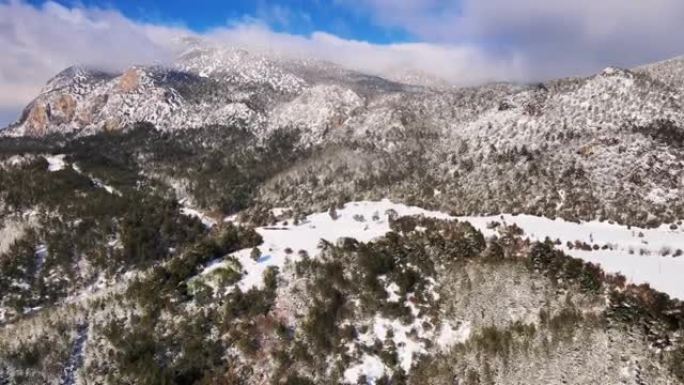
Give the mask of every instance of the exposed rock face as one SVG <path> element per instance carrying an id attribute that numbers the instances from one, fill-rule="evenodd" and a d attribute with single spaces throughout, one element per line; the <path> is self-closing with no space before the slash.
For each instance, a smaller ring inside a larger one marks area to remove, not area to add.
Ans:
<path id="1" fill-rule="evenodd" d="M 120 120 L 116 117 L 109 118 L 111 119 L 106 120 L 103 127 L 104 131 L 109 132 L 116 131 L 120 129 L 121 128 L 120 124 Z"/>
<path id="2" fill-rule="evenodd" d="M 140 74 L 136 68 L 131 68 L 122 75 L 119 80 L 118 87 L 120 91 L 125 93 L 132 92 L 138 89 L 140 85 Z"/>
<path id="3" fill-rule="evenodd" d="M 48 119 L 47 110 L 45 104 L 39 102 L 34 104 L 29 113 L 25 123 L 25 133 L 30 136 L 41 136 L 47 134 L 48 123 Z"/>
<path id="4" fill-rule="evenodd" d="M 45 100 L 37 100 L 31 108 L 24 123 L 25 130 L 25 134 L 31 136 L 42 136 L 51 133 L 50 126 L 70 125 L 77 113 L 77 103 L 74 97 L 68 94 L 56 94 Z"/>
<path id="5" fill-rule="evenodd" d="M 77 105 L 75 100 L 72 96 L 67 94 L 64 94 L 59 96 L 55 102 L 50 105 L 50 111 L 51 113 L 50 120 L 56 124 L 64 124 L 69 123 L 73 120 L 76 113 L 76 109 Z"/>

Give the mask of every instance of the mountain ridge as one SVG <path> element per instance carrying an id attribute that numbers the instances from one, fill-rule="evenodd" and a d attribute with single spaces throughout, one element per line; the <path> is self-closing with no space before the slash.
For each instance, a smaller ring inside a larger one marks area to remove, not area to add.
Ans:
<path id="1" fill-rule="evenodd" d="M 684 65 L 680 58 L 628 71 L 610 67 L 593 76 L 568 78 L 528 85 L 497 83 L 475 87 L 448 89 L 404 85 L 316 61 L 278 60 L 236 49 L 220 49 L 197 44 L 173 67 L 133 67 L 117 76 L 75 67 L 50 80 L 43 93 L 25 111 L 22 122 L 3 134 L 8 135 L 87 135 L 124 130 L 142 121 L 166 133 L 212 126 L 222 127 L 227 131 L 213 130 L 215 136 L 230 135 L 230 130 L 244 130 L 262 142 L 282 131 L 296 136 L 298 149 L 330 154 L 331 166 L 321 162 L 303 162 L 277 175 L 260 189 L 259 199 L 274 205 L 307 202 L 322 208 L 335 197 L 362 194 L 360 198 L 382 199 L 389 191 L 401 200 L 419 198 L 424 205 L 465 214 L 478 213 L 519 212 L 588 220 L 603 218 L 634 225 L 655 225 L 684 218 L 684 154 L 680 143 L 684 126 L 683 89 L 676 81 L 670 84 L 662 74 Z M 388 187 L 358 190 L 359 182 L 377 174 L 397 181 Z M 437 190 L 450 192 L 439 197 L 417 192 L 426 181 Z M 332 183 L 311 185 L 314 176 L 326 176 Z M 427 168 L 421 174 L 413 171 L 417 159 Z M 219 140 L 216 136 L 202 139 L 206 142 Z"/>

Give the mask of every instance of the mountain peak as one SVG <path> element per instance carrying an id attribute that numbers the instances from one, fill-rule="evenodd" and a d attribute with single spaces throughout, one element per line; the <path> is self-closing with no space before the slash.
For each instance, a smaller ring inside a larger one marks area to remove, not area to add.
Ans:
<path id="1" fill-rule="evenodd" d="M 610 66 L 603 69 L 600 74 L 602 76 L 608 77 L 613 76 L 628 76 L 632 73 L 628 70 L 616 67 Z"/>

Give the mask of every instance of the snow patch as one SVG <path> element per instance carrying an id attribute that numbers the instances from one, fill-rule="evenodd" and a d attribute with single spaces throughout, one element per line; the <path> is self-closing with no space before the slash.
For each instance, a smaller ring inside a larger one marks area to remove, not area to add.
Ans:
<path id="1" fill-rule="evenodd" d="M 606 222 L 593 221 L 576 223 L 557 218 L 553 219 L 528 215 L 518 215 L 504 214 L 484 217 L 458 217 L 459 220 L 468 221 L 486 236 L 496 235 L 496 229 L 488 228 L 487 224 L 494 221 L 509 225 L 515 224 L 525 232 L 524 236 L 534 241 L 542 241 L 546 238 L 562 241 L 557 247 L 569 255 L 601 266 L 606 273 L 619 273 L 625 276 L 629 282 L 637 284 L 647 283 L 655 289 L 684 300 L 684 282 L 680 277 L 684 276 L 684 256 L 674 257 L 677 250 L 684 250 L 684 231 L 681 227 L 671 228 L 667 225 L 663 225 L 658 228 L 650 229 L 623 226 Z M 585 243 L 591 246 L 597 245 L 599 250 L 583 250 L 576 247 L 569 248 L 567 244 L 577 241 Z M 601 249 L 607 245 L 609 249 Z"/>
<path id="2" fill-rule="evenodd" d="M 184 215 L 194 217 L 198 219 L 202 222 L 205 227 L 209 228 L 214 227 L 218 222 L 204 213 L 196 209 L 192 208 L 187 205 L 187 201 L 188 200 L 184 199 L 179 202 L 183 207 L 181 207 L 180 212 Z"/>
<path id="3" fill-rule="evenodd" d="M 258 248 L 263 256 L 269 256 L 255 261 L 250 258 L 251 249 L 243 249 L 233 254 L 239 261 L 245 270 L 245 274 L 239 284 L 242 290 L 248 290 L 253 287 L 262 287 L 262 276 L 266 269 L 271 266 L 282 268 L 288 259 L 295 262 L 301 259 L 301 254 L 306 254 L 314 258 L 319 254 L 318 245 L 322 239 L 335 243 L 341 237 L 351 237 L 361 242 L 367 242 L 384 235 L 391 230 L 386 211 L 393 210 L 400 216 L 420 215 L 442 219 L 450 219 L 449 215 L 440 212 L 424 210 L 418 207 L 392 203 L 386 199 L 381 201 L 363 201 L 347 203 L 343 208 L 337 210 L 337 218 L 333 219 L 327 212 L 313 214 L 308 216 L 297 225 L 293 225 L 290 220 L 286 226 L 284 221 L 279 222 L 274 226 L 259 227 L 255 230 L 262 236 L 263 242 Z M 358 214 L 370 219 L 361 223 L 354 219 Z M 208 269 L 220 267 L 224 263 L 217 263 L 206 269 L 202 274 L 208 273 Z M 377 218 L 376 213 L 380 214 Z"/>
<path id="4" fill-rule="evenodd" d="M 373 384 L 378 379 L 382 377 L 385 373 L 385 367 L 380 358 L 375 355 L 371 355 L 365 354 L 362 358 L 360 363 L 352 366 L 345 370 L 344 377 L 345 382 L 351 384 L 356 384 L 358 379 L 361 375 L 365 375 L 368 384 Z"/>
<path id="5" fill-rule="evenodd" d="M 36 275 L 40 274 L 45 263 L 45 261 L 48 255 L 48 249 L 46 245 L 42 244 L 41 244 L 36 247 L 35 253 L 36 263 Z"/>
<path id="6" fill-rule="evenodd" d="M 65 154 L 57 154 L 59 155 L 54 155 L 44 156 L 44 158 L 48 163 L 48 169 L 46 169 L 50 172 L 54 172 L 59 171 L 64 169 L 66 164 L 64 158 L 65 158 Z"/>
<path id="7" fill-rule="evenodd" d="M 673 189 L 665 190 L 659 187 L 655 187 L 647 193 L 646 199 L 656 204 L 665 204 L 669 201 L 678 199 L 678 189 Z"/>
<path id="8" fill-rule="evenodd" d="M 91 177 L 91 181 L 93 182 L 96 187 L 101 188 L 108 192 L 110 194 L 121 196 L 122 196 L 121 192 L 120 192 L 114 188 L 106 184 L 102 181 L 100 179 Z"/>
<path id="9" fill-rule="evenodd" d="M 101 188 L 113 195 L 122 196 L 121 192 L 114 188 L 106 184 L 101 180 L 97 178 L 85 174 L 82 170 L 76 163 L 72 164 L 72 169 L 78 173 L 85 176 L 89 178 L 96 187 Z"/>
<path id="10" fill-rule="evenodd" d="M 399 294 L 398 293 L 400 289 L 398 285 L 396 283 L 392 282 L 385 287 L 388 296 L 387 301 L 390 302 L 398 302 L 401 298 Z"/>
<path id="11" fill-rule="evenodd" d="M 443 350 L 445 350 L 456 344 L 466 342 L 471 334 L 471 326 L 469 322 L 462 323 L 456 328 L 453 327 L 450 322 L 444 322 L 441 327 L 436 339 L 437 345 Z"/>

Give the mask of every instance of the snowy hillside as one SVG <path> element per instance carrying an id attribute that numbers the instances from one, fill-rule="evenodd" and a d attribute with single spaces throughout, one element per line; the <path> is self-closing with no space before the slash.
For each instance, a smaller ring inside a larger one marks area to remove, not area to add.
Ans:
<path id="1" fill-rule="evenodd" d="M 419 74 L 398 73 L 389 80 L 312 59 L 284 57 L 191 41 L 183 54 L 167 66 L 135 66 L 114 74 L 75 65 L 52 78 L 12 126 L 0 131 L 0 384 L 183 384 L 308 385 L 316 384 L 417 385 L 675 384 L 684 382 L 684 110 L 684 61 L 680 58 L 628 70 L 610 67 L 592 76 L 554 80 L 538 84 L 494 84 L 455 89 Z"/>
<path id="2" fill-rule="evenodd" d="M 572 256 L 598 265 L 608 273 L 621 273 L 632 283 L 639 284 L 648 283 L 651 287 L 680 299 L 684 299 L 684 283 L 678 278 L 684 275 L 684 229 L 677 225 L 663 225 L 655 229 L 629 228 L 625 226 L 598 221 L 577 223 L 569 222 L 559 219 L 551 220 L 547 218 L 524 215 L 513 216 L 507 214 L 487 217 L 462 217 L 458 219 L 470 222 L 487 236 L 496 235 L 496 230 L 490 226 L 494 221 L 506 226 L 517 225 L 532 240 L 542 241 L 547 238 L 553 241 L 560 241 L 557 247 Z"/>
<path id="3" fill-rule="evenodd" d="M 295 262 L 303 255 L 316 256 L 319 252 L 319 244 L 322 239 L 334 243 L 341 238 L 352 238 L 362 242 L 368 242 L 389 232 L 388 214 L 400 216 L 422 216 L 430 218 L 454 220 L 469 222 L 488 237 L 497 236 L 497 226 L 518 226 L 532 241 L 543 241 L 547 238 L 553 241 L 560 241 L 557 247 L 572 256 L 599 265 L 608 273 L 619 273 L 635 284 L 647 283 L 654 288 L 684 300 L 684 282 L 678 277 L 684 277 L 684 228 L 676 225 L 671 228 L 667 224 L 655 229 L 628 228 L 624 226 L 602 222 L 573 223 L 558 219 L 553 220 L 542 217 L 506 214 L 483 217 L 453 217 L 447 214 L 383 200 L 346 203 L 343 208 L 335 211 L 335 218 L 326 212 L 309 215 L 295 226 L 290 219 L 256 229 L 265 241 L 259 248 L 261 255 L 256 262 L 250 258 L 251 249 L 242 250 L 234 254 L 247 273 L 240 282 L 240 286 L 244 291 L 260 284 L 264 271 L 271 266 L 282 268 L 287 260 Z M 224 266 L 219 262 L 207 268 L 203 274 Z"/>
<path id="4" fill-rule="evenodd" d="M 462 89 L 417 87 L 351 71 L 324 62 L 292 59 L 195 42 L 170 67 L 137 66 L 120 73 L 108 74 L 75 66 L 56 76 L 29 106 L 16 124 L 3 131 L 3 135 L 41 137 L 49 134 L 86 135 L 126 131 L 146 121 L 155 129 L 186 137 L 205 148 L 238 131 L 252 136 L 261 143 L 287 135 L 297 138 L 294 147 L 309 154 L 309 161 L 280 172 L 276 190 L 265 184 L 260 195 L 268 205 L 290 205 L 307 200 L 316 205 L 338 194 L 365 194 L 361 198 L 402 197 L 415 195 L 424 182 L 447 194 L 440 197 L 420 196 L 420 204 L 464 214 L 522 213 L 589 221 L 603 217 L 623 224 L 654 226 L 684 217 L 684 128 L 683 90 L 676 79 L 684 62 L 675 60 L 629 70 L 610 67 L 590 77 L 561 79 L 534 85 L 494 84 Z M 363 179 L 393 180 L 389 192 Z M 313 184 L 311 175 L 331 180 L 323 186 Z M 308 186 L 302 189 L 286 189 L 289 184 Z"/>
<path id="5" fill-rule="evenodd" d="M 274 214 L 286 218 L 271 225 L 255 229 L 263 237 L 263 243 L 255 249 L 243 249 L 219 261 L 212 262 L 197 276 L 190 280 L 191 287 L 201 287 L 200 282 L 211 286 L 216 296 L 221 297 L 238 288 L 244 292 L 257 288 L 263 289 L 265 284 L 262 280 L 273 267 L 281 272 L 286 290 L 295 290 L 300 279 L 293 267 L 310 259 L 327 258 L 323 242 L 342 245 L 349 238 L 363 243 L 377 240 L 391 231 L 390 222 L 405 215 L 451 221 L 468 221 L 488 237 L 501 236 L 502 229 L 518 226 L 525 233 L 521 236 L 537 240 L 548 238 L 561 241 L 558 247 L 572 256 L 600 265 L 606 272 L 624 274 L 630 283 L 639 284 L 646 283 L 675 297 L 684 298 L 684 287 L 678 277 L 684 275 L 684 259 L 663 251 L 684 247 L 684 231 L 663 226 L 657 229 L 632 229 L 609 223 L 574 223 L 531 216 L 502 215 L 486 217 L 453 217 L 443 213 L 383 200 L 352 202 L 328 212 L 315 213 L 298 220 L 296 224 L 287 216 L 288 209 L 276 209 Z M 431 323 L 430 318 L 416 305 L 417 301 L 409 296 L 406 303 L 415 318 L 410 325 L 378 314 L 364 322 L 369 331 L 358 335 L 354 341 L 348 343 L 349 354 L 357 357 L 343 371 L 344 383 L 353 384 L 362 377 L 373 383 L 385 376 L 396 374 L 379 355 L 363 352 L 377 340 L 391 340 L 396 346 L 399 365 L 406 374 L 410 375 L 418 358 L 434 350 L 423 341 L 433 340 L 438 350 L 446 351 L 456 344 L 463 343 L 471 337 L 471 322 L 465 319 L 453 319 L 436 328 L 426 329 L 424 325 Z M 235 269 L 236 264 L 243 267 L 242 276 L 235 288 L 221 286 L 215 279 L 217 272 Z M 386 277 L 380 277 L 389 302 L 403 301 L 399 287 Z M 439 300 L 436 281 L 430 280 L 426 288 L 429 297 Z M 592 250 L 593 245 L 607 246 Z M 427 231 L 419 226 L 414 231 Z M 643 250 L 635 254 L 632 249 Z M 282 306 L 293 306 L 284 302 Z M 236 220 L 233 216 L 226 221 Z"/>
<path id="6" fill-rule="evenodd" d="M 261 256 L 257 261 L 251 260 L 250 255 L 251 249 L 242 250 L 235 254 L 247 273 L 240 282 L 241 288 L 246 289 L 259 285 L 264 271 L 271 266 L 283 267 L 286 260 L 296 261 L 303 255 L 316 256 L 319 252 L 319 245 L 321 240 L 326 240 L 334 243 L 339 239 L 345 237 L 353 238 L 361 242 L 368 242 L 387 233 L 390 229 L 387 216 L 389 210 L 394 210 L 398 216 L 422 215 L 442 219 L 450 218 L 446 214 L 431 212 L 415 207 L 392 203 L 388 200 L 376 202 L 348 202 L 343 209 L 336 210 L 334 220 L 328 212 L 313 214 L 300 221 L 297 225 L 280 222 L 272 226 L 257 228 L 256 230 L 265 240 L 259 248 Z M 220 268 L 222 264 L 214 264 L 204 272 L 209 274 L 213 269 Z"/>

